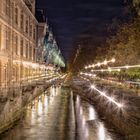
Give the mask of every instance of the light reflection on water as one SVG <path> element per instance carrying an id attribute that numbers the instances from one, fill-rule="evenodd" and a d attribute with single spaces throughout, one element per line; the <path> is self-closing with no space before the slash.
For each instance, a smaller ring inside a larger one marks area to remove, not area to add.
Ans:
<path id="1" fill-rule="evenodd" d="M 103 124 L 101 123 L 99 123 L 98 130 L 98 132 L 99 140 L 105 140 L 105 129 Z"/>
<path id="2" fill-rule="evenodd" d="M 73 100 L 75 97 L 71 91 L 67 89 L 68 90 L 63 90 L 63 88 L 59 87 L 52 86 L 49 90 L 34 100 L 27 106 L 25 118 L 18 123 L 13 129 L 8 132 L 4 134 L 2 138 L 0 138 L 2 140 L 76 140 L 113 140 L 112 138 L 105 127 L 104 123 L 99 120 L 98 115 L 96 111 L 93 106 L 84 101 L 78 96 L 76 96 L 76 100 Z M 75 127 L 75 122 L 77 125 L 77 127 Z"/>
<path id="3" fill-rule="evenodd" d="M 109 133 L 105 127 L 103 122 L 99 120 L 97 113 L 94 108 L 93 106 L 82 100 L 81 100 L 79 96 L 77 96 L 76 101 L 76 113 L 77 125 L 77 129 L 78 133 L 77 140 L 114 140 L 111 137 L 110 133 Z"/>
<path id="4" fill-rule="evenodd" d="M 89 108 L 89 120 L 93 120 L 97 119 L 96 113 L 94 108 L 90 105 Z"/>

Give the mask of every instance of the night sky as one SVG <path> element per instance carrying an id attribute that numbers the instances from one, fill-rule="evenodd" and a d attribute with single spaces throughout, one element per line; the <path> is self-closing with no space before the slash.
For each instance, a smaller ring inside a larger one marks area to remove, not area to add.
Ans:
<path id="1" fill-rule="evenodd" d="M 91 28 L 92 27 L 93 32 L 93 36 L 100 39 L 104 33 L 104 29 L 112 22 L 112 19 L 121 15 L 123 10 L 123 0 L 37 0 L 36 4 L 37 8 L 42 8 L 46 10 L 47 15 L 49 24 L 52 26 L 52 29 L 63 55 L 67 60 L 73 48 L 73 43 L 77 38 L 79 36 L 85 31 Z"/>

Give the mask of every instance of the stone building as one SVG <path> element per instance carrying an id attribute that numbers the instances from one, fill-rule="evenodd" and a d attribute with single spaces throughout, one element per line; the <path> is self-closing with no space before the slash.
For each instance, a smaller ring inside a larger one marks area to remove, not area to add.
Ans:
<path id="1" fill-rule="evenodd" d="M 0 0 L 0 86 L 1 88 L 10 87 L 16 86 L 22 83 L 23 80 L 27 79 L 32 76 L 38 72 L 36 69 L 37 64 L 36 63 L 36 57 L 37 31 L 37 27 L 38 23 L 35 17 L 35 0 Z"/>

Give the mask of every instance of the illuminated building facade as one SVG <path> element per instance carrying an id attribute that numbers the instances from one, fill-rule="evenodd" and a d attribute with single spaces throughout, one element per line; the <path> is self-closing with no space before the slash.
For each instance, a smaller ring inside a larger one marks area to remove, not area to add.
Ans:
<path id="1" fill-rule="evenodd" d="M 33 67 L 32 66 L 36 61 L 36 47 L 37 27 L 38 23 L 35 17 L 35 0 L 1 0 L 0 7 L 0 86 L 1 88 L 13 86 L 16 86 L 22 83 L 23 79 L 25 79 L 31 76 L 38 71 Z"/>
<path id="2" fill-rule="evenodd" d="M 36 12 L 36 17 L 39 23 L 38 24 L 38 30 L 37 37 L 38 39 L 37 44 L 38 42 L 37 47 L 37 59 L 36 57 L 37 61 L 37 62 L 41 63 L 44 62 L 44 37 L 46 33 L 48 30 L 48 26 L 46 22 L 44 10 L 40 9 L 37 9 Z"/>
<path id="3" fill-rule="evenodd" d="M 42 63 L 44 62 L 46 65 L 51 65 L 61 67 L 65 67 L 65 64 L 64 59 L 59 48 L 52 32 L 47 23 L 47 22 L 44 10 L 40 9 L 37 9 L 36 15 L 38 22 L 39 20 L 38 27 L 38 37 L 37 54 L 37 62 Z"/>

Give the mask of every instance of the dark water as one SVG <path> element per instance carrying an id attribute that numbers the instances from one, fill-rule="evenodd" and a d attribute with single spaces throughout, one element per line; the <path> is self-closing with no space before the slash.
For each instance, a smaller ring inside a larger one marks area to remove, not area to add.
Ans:
<path id="1" fill-rule="evenodd" d="M 19 121 L 17 125 L 15 126 L 10 130 L 1 136 L 0 140 L 76 140 L 114 140 L 111 135 L 107 130 L 103 122 L 101 122 L 98 118 L 97 112 L 95 110 L 93 106 L 82 100 L 81 100 L 79 96 L 74 97 L 72 92 L 68 89 L 53 86 L 47 91 L 33 101 L 32 102 L 31 104 L 27 106 L 25 117 Z"/>

